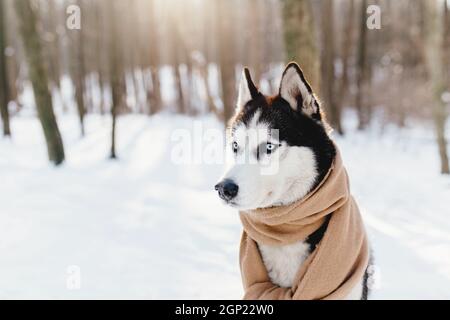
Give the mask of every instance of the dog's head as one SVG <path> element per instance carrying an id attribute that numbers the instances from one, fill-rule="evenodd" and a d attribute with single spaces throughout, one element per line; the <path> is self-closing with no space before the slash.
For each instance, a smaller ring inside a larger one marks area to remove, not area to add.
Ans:
<path id="1" fill-rule="evenodd" d="M 290 63 L 284 71 L 279 89 L 279 93 L 275 96 L 269 97 L 262 94 L 252 81 L 249 70 L 245 67 L 240 84 L 236 112 L 230 122 L 227 147 L 233 155 L 227 170 L 220 181 L 215 187 L 221 199 L 231 206 L 244 210 L 288 204 L 301 199 L 319 183 L 329 170 L 336 152 L 334 146 L 327 133 L 327 128 L 319 102 L 305 78 L 301 69 L 296 63 Z"/>

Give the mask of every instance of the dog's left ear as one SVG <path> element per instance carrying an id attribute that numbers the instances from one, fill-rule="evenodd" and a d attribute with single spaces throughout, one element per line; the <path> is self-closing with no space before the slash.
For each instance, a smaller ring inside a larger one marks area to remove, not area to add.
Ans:
<path id="1" fill-rule="evenodd" d="M 238 111 L 244 107 L 250 101 L 256 97 L 259 93 L 259 92 L 252 79 L 249 70 L 246 66 L 243 70 L 240 83 L 239 88 L 238 98 L 236 108 Z"/>
<path id="2" fill-rule="evenodd" d="M 283 73 L 279 90 L 279 95 L 288 102 L 292 109 L 296 111 L 301 111 L 314 118 L 320 120 L 321 118 L 319 104 L 309 84 L 306 80 L 301 69 L 297 63 L 293 62 L 288 64 Z"/>

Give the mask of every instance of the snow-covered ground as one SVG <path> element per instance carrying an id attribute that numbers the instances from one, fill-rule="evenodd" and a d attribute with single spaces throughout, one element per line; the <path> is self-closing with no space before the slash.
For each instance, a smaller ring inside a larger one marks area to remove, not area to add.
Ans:
<path id="1" fill-rule="evenodd" d="M 238 263 L 238 247 L 241 230 L 237 213 L 221 204 L 212 187 L 222 172 L 222 164 L 175 164 L 172 160 L 173 142 L 171 138 L 175 129 L 194 130 L 194 119 L 164 114 L 152 117 L 130 115 L 121 117 L 118 123 L 118 161 L 108 160 L 110 122 L 107 117 L 87 116 L 87 136 L 80 139 L 77 118 L 71 115 L 58 116 L 66 149 L 67 161 L 63 167 L 55 168 L 48 163 L 40 126 L 35 117 L 23 115 L 14 118 L 12 122 L 13 140 L 0 139 L 0 298 L 176 298 L 240 299 L 242 292 Z M 437 153 L 431 131 L 423 129 L 403 130 L 387 127 L 382 135 L 374 129 L 364 133 L 351 132 L 352 121 L 346 124 L 350 131 L 346 137 L 337 139 L 350 175 L 352 188 L 364 216 L 373 246 L 380 280 L 372 298 L 450 298 L 450 178 L 440 177 Z M 206 128 L 222 128 L 215 119 L 207 117 L 199 120 Z M 79 277 L 81 288 L 72 286 Z"/>

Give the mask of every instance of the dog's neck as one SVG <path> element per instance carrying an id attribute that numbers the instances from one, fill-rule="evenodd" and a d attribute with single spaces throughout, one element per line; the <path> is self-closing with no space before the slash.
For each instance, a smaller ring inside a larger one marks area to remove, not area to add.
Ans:
<path id="1" fill-rule="evenodd" d="M 303 181 L 300 181 L 300 179 L 292 181 L 289 185 L 289 186 L 283 196 L 283 198 L 274 203 L 272 206 L 286 206 L 301 200 L 310 192 L 315 188 L 309 185 L 305 185 Z"/>

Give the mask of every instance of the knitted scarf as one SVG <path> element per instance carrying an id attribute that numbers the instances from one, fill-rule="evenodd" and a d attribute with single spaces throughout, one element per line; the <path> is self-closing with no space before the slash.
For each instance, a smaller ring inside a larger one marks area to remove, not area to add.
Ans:
<path id="1" fill-rule="evenodd" d="M 350 194 L 348 177 L 338 151 L 332 166 L 324 179 L 314 190 L 301 200 L 290 205 L 241 212 L 240 215 L 244 230 L 242 236 L 240 247 L 240 266 L 245 293 L 244 299 L 345 299 L 363 277 L 369 261 L 369 250 L 367 238 L 362 220 L 357 204 Z M 285 245 L 304 240 L 321 226 L 330 214 L 330 219 L 325 234 L 316 248 L 302 264 L 295 278 L 294 285 L 290 288 L 283 288 L 275 285 L 271 282 L 256 243 L 271 245 Z"/>

